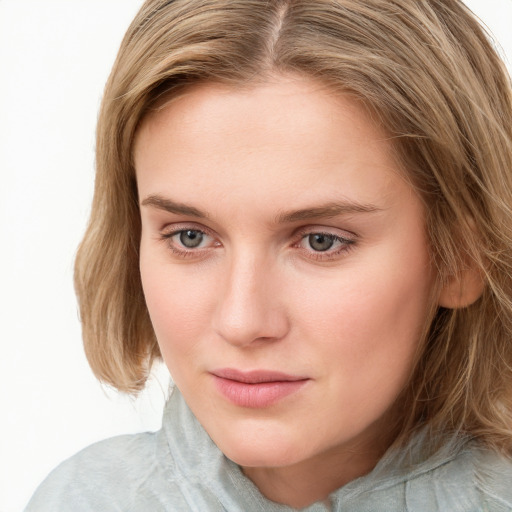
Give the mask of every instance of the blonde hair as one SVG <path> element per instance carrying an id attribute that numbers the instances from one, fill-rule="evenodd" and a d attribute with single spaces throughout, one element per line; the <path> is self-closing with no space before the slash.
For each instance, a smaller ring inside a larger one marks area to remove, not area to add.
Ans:
<path id="1" fill-rule="evenodd" d="M 239 86 L 263 80 L 271 73 L 300 73 L 323 81 L 342 93 L 350 93 L 368 105 L 388 131 L 412 183 L 424 201 L 432 258 L 439 274 L 439 286 L 474 266 L 486 282 L 482 297 L 468 308 L 436 309 L 409 387 L 401 397 L 402 429 L 398 437 L 405 442 L 420 425 L 429 425 L 433 430 L 465 433 L 512 454 L 512 86 L 505 68 L 482 27 L 460 0 L 147 0 L 127 31 L 105 91 L 97 129 L 97 171 L 91 219 L 76 259 L 75 282 L 80 308 L 86 354 L 93 370 L 100 379 L 123 391 L 135 392 L 143 387 L 152 364 L 160 354 L 144 300 L 138 267 L 140 225 L 136 183 L 132 157 L 134 135 L 143 117 L 164 97 L 172 97 L 190 85 L 207 80 Z"/>

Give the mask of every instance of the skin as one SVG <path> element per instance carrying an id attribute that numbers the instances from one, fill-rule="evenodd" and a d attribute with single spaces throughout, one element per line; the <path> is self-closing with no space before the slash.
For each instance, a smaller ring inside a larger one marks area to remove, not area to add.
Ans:
<path id="1" fill-rule="evenodd" d="M 164 360 L 191 409 L 219 448 L 237 463 L 267 498 L 299 508 L 325 498 L 334 490 L 371 470 L 387 447 L 397 398 L 408 382 L 428 309 L 434 280 L 430 266 L 421 201 L 404 178 L 385 133 L 353 98 L 334 93 L 314 80 L 289 75 L 273 77 L 263 84 L 236 89 L 212 83 L 196 86 L 145 119 L 135 141 L 135 162 L 142 220 L 140 268 L 145 297 Z M 296 392 L 266 407 L 251 408 L 235 405 L 217 390 L 211 372 L 221 368 L 234 368 L 245 371 L 266 369 L 307 378 L 306 383 Z M 202 238 L 200 246 L 187 250 L 181 237 L 185 229 Z M 324 233 L 332 247 L 321 252 L 310 234 Z"/>

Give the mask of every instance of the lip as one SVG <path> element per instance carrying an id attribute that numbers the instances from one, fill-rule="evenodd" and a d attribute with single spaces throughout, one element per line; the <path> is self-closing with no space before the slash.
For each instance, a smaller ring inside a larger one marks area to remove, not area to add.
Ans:
<path id="1" fill-rule="evenodd" d="M 296 376 L 274 371 L 258 370 L 246 372 L 229 368 L 212 371 L 211 373 L 216 387 L 219 392 L 232 403 L 240 407 L 253 408 L 264 408 L 272 405 L 290 395 L 298 391 L 305 385 L 309 378 L 301 376 Z"/>

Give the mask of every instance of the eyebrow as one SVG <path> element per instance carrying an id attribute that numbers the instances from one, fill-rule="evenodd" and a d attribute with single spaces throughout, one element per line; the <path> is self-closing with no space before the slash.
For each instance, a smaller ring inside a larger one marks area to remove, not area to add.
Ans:
<path id="1" fill-rule="evenodd" d="M 150 195 L 140 203 L 143 206 L 149 206 L 172 213 L 182 215 L 187 215 L 199 218 L 207 218 L 210 216 L 205 212 L 203 212 L 195 207 L 173 201 L 167 198 L 165 198 L 159 195 Z"/>
<path id="2" fill-rule="evenodd" d="M 361 213 L 372 213 L 382 211 L 382 209 L 370 204 L 365 204 L 349 201 L 344 201 L 340 202 L 331 202 L 319 206 L 297 210 L 285 211 L 276 216 L 275 223 L 280 224 L 291 223 L 299 221 L 316 219 L 321 218 L 331 218 L 342 215 Z M 141 206 L 149 206 L 172 213 L 180 215 L 186 215 L 206 219 L 210 217 L 208 213 L 202 211 L 196 207 L 177 202 L 159 195 L 150 195 L 141 202 Z"/>
<path id="3" fill-rule="evenodd" d="M 340 202 L 331 202 L 321 206 L 286 212 L 283 212 L 277 216 L 276 223 L 290 223 L 305 220 L 310 220 L 320 218 L 332 218 L 341 215 L 360 213 L 372 213 L 382 211 L 382 209 L 370 204 L 362 204 L 350 201 L 344 201 Z"/>

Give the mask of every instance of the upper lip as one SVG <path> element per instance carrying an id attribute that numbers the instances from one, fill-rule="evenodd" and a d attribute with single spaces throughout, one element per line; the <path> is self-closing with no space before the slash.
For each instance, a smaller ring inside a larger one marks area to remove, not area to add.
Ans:
<path id="1" fill-rule="evenodd" d="M 303 376 L 290 375 L 279 371 L 263 370 L 242 371 L 237 369 L 229 368 L 225 368 L 212 371 L 212 374 L 218 377 L 243 383 L 254 384 L 270 382 L 281 382 L 288 381 L 290 382 L 304 380 L 308 378 Z"/>

